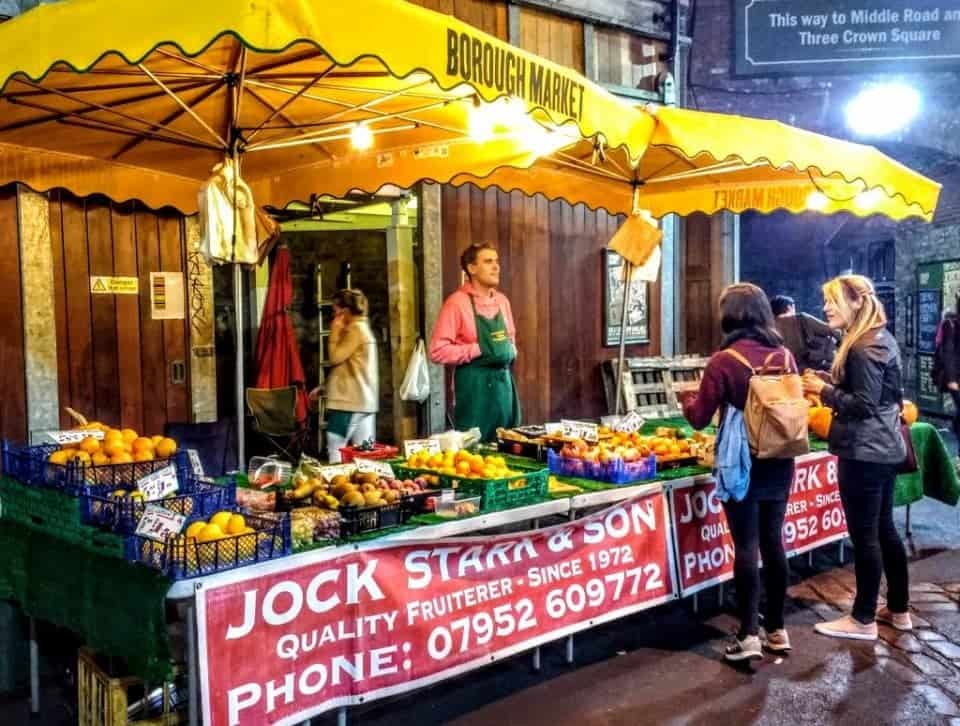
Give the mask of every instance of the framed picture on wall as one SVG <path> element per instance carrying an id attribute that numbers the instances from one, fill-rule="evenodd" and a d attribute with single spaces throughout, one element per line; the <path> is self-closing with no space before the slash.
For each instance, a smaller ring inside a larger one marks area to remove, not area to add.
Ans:
<path id="1" fill-rule="evenodd" d="M 620 331 L 623 312 L 625 263 L 622 257 L 614 251 L 606 249 L 603 256 L 604 264 L 604 346 L 611 347 L 620 345 Z M 630 283 L 631 287 L 630 291 L 627 315 L 627 326 L 625 340 L 627 344 L 649 343 L 649 282 L 633 278 Z"/>

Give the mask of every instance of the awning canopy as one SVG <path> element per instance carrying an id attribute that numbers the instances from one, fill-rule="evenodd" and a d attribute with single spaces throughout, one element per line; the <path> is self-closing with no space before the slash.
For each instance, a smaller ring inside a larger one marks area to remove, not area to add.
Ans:
<path id="1" fill-rule="evenodd" d="M 127 0 L 73 0 L 40 7 L 0 26 L 0 184 L 20 181 L 40 191 L 60 186 L 82 196 L 100 192 L 119 202 L 135 197 L 151 207 L 173 206 L 186 214 L 196 211 L 198 186 L 225 155 L 238 154 L 258 204 L 278 207 L 319 194 L 344 196 L 353 191 L 375 192 L 386 184 L 409 187 L 421 180 L 500 187 L 629 214 L 638 203 L 655 214 L 779 209 L 884 213 L 892 218 L 931 217 L 940 187 L 871 149 L 763 121 L 671 109 L 634 108 L 574 72 L 489 36 L 451 17 L 395 0 L 225 0 L 215 3 L 168 0 L 163 3 L 132 3 Z"/>

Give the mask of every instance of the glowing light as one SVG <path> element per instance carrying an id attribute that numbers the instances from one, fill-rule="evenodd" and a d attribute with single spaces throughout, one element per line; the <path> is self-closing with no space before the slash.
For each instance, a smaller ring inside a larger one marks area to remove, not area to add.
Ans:
<path id="1" fill-rule="evenodd" d="M 854 132 L 867 136 L 887 136 L 906 127 L 919 113 L 921 105 L 921 96 L 915 89 L 901 84 L 884 84 L 866 88 L 847 104 L 845 111 L 847 126 Z"/>
<path id="2" fill-rule="evenodd" d="M 552 129 L 543 126 L 527 114 L 526 105 L 523 100 L 517 97 L 501 98 L 493 103 L 484 103 L 475 98 L 473 105 L 468 109 L 468 133 L 471 140 L 478 143 L 490 141 L 499 135 L 513 137 L 527 150 L 538 156 L 548 155 L 577 141 L 580 135 L 566 128 Z"/>
<path id="3" fill-rule="evenodd" d="M 359 123 L 352 128 L 350 136 L 351 144 L 355 149 L 362 151 L 371 148 L 374 140 L 373 133 L 369 127 L 363 123 Z"/>
<path id="4" fill-rule="evenodd" d="M 883 201 L 883 193 L 878 187 L 870 190 L 862 192 L 856 195 L 854 202 L 858 209 L 863 211 L 867 211 L 876 207 Z"/>
<path id="5" fill-rule="evenodd" d="M 829 201 L 828 197 L 819 191 L 814 191 L 807 197 L 806 204 L 807 208 L 814 211 L 823 211 L 829 205 Z"/>

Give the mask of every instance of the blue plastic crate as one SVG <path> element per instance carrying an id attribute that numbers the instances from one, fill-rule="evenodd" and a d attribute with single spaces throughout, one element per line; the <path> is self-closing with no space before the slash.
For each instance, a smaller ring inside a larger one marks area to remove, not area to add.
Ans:
<path id="1" fill-rule="evenodd" d="M 182 535 L 161 542 L 137 535 L 127 535 L 125 543 L 126 559 L 159 570 L 174 580 L 179 580 L 208 575 L 292 554 L 292 546 L 289 515 L 256 515 L 238 511 L 254 531 L 248 534 L 230 535 L 216 541 L 198 542 L 193 538 L 188 539 Z"/>
<path id="2" fill-rule="evenodd" d="M 3 442 L 3 469 L 5 474 L 25 484 L 53 488 L 73 496 L 80 496 L 88 486 L 102 486 L 116 488 L 132 485 L 144 477 L 171 464 L 175 464 L 179 477 L 181 471 L 185 475 L 191 471 L 186 451 L 178 451 L 173 457 L 144 462 L 136 462 L 123 464 L 87 465 L 74 461 L 63 465 L 48 462 L 49 456 L 60 448 L 57 444 L 19 447 Z"/>
<path id="3" fill-rule="evenodd" d="M 156 504 L 190 519 L 207 518 L 219 511 L 234 508 L 236 501 L 236 489 L 234 483 L 222 486 L 197 480 L 191 476 L 182 476 L 183 468 L 178 468 L 179 489 L 177 493 L 162 500 L 148 502 L 128 495 L 136 489 L 136 485 L 126 483 L 115 488 L 103 485 L 87 487 L 80 497 L 80 515 L 83 523 L 104 528 L 123 534 L 135 533 L 138 524 L 148 504 Z"/>
<path id="4" fill-rule="evenodd" d="M 555 475 L 594 480 L 614 484 L 627 484 L 654 479 L 657 473 L 657 463 L 655 454 L 633 462 L 626 462 L 621 459 L 616 459 L 608 463 L 592 462 L 581 459 L 566 458 L 549 449 L 548 454 L 548 464 L 550 472 Z"/>

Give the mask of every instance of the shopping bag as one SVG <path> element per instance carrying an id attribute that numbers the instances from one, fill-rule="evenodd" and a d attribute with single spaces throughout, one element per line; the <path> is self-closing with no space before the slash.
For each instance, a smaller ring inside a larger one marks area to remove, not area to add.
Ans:
<path id="1" fill-rule="evenodd" d="M 422 403 L 430 396 L 430 385 L 429 372 L 423 339 L 418 339 L 417 343 L 406 370 L 400 389 L 400 395 L 402 400 Z"/>

